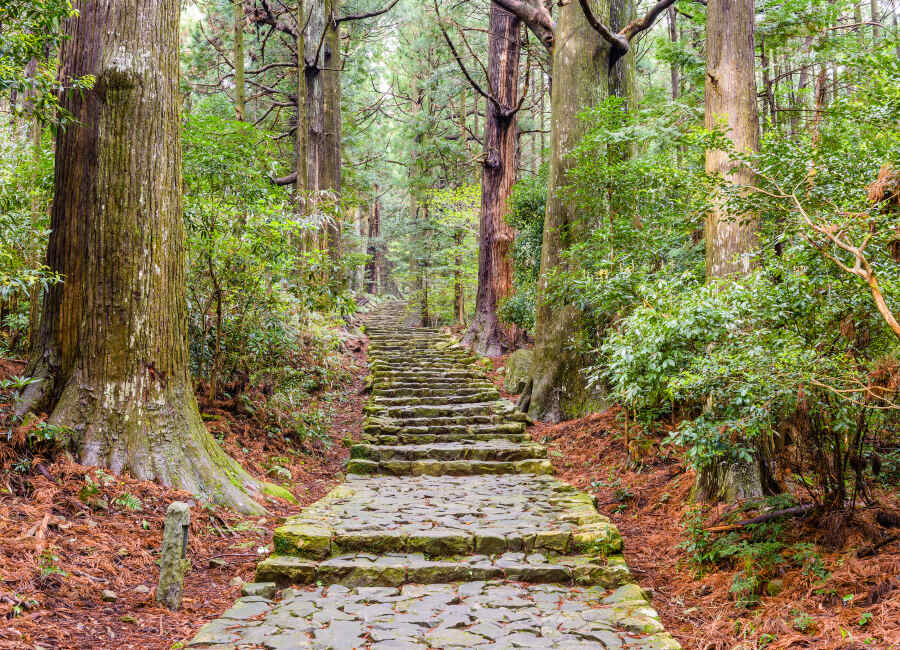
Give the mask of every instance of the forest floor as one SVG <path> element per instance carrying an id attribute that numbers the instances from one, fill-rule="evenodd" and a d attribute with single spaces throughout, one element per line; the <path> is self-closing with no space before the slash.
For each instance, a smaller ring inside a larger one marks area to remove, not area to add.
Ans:
<path id="1" fill-rule="evenodd" d="M 643 464 L 636 468 L 624 442 L 622 412 L 617 408 L 554 426 L 539 424 L 530 429 L 533 439 L 547 445 L 551 459 L 561 479 L 597 496 L 598 508 L 616 524 L 625 540 L 624 555 L 639 584 L 653 591 L 652 602 L 667 630 L 689 650 L 820 648 L 851 650 L 867 648 L 900 649 L 900 529 L 884 529 L 873 521 L 876 508 L 859 509 L 839 548 L 828 544 L 832 536 L 811 519 L 788 520 L 779 539 L 781 549 L 772 553 L 786 559 L 769 568 L 767 578 L 781 580 L 782 591 L 772 596 L 763 595 L 754 607 L 741 607 L 730 589 L 741 565 L 706 566 L 702 575 L 694 571 L 687 551 L 679 546 L 686 538 L 682 520 L 692 507 L 688 496 L 695 476 L 672 447 L 659 447 L 660 438 L 643 456 Z M 821 580 L 789 562 L 789 547 L 798 542 L 815 542 L 827 579 Z M 895 511 L 900 507 L 900 489 L 895 485 L 873 490 L 876 502 Z M 856 555 L 877 537 L 895 539 L 864 559 Z M 726 509 L 719 507 L 704 511 L 707 526 L 718 522 Z M 496 371 L 493 376 L 499 387 L 502 375 Z M 494 367 L 502 367 L 502 360 L 496 359 Z"/>
<path id="2" fill-rule="evenodd" d="M 251 581 L 255 566 L 271 541 L 274 528 L 299 507 L 283 501 L 268 502 L 269 516 L 246 518 L 219 507 L 208 508 L 191 501 L 191 495 L 125 477 L 115 477 L 74 463 L 61 455 L 54 458 L 26 457 L 6 442 L 11 394 L 0 394 L 0 574 L 0 648 L 72 649 L 76 648 L 167 649 L 193 635 L 201 625 L 222 613 L 240 596 L 240 581 Z M 273 433 L 263 418 L 234 407 L 234 402 L 199 403 L 209 429 L 222 443 L 226 451 L 254 476 L 273 481 L 272 467 L 276 464 L 291 474 L 289 485 L 301 506 L 317 500 L 342 479 L 342 465 L 348 454 L 346 439 L 358 439 L 362 429 L 363 384 L 366 373 L 364 340 L 348 340 L 342 362 L 348 378 L 343 384 L 312 399 L 327 401 L 334 413 L 326 440 L 295 441 Z M 159 571 L 156 562 L 166 508 L 175 499 L 192 503 L 189 553 L 191 569 L 185 578 L 183 608 L 174 613 L 158 605 L 153 598 Z M 23 373 L 23 363 L 0 359 L 0 379 Z M 115 601 L 104 600 L 104 589 L 115 592 Z"/>

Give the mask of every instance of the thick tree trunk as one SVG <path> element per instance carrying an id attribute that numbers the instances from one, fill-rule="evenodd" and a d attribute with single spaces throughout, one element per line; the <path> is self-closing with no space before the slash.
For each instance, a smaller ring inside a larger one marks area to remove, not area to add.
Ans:
<path id="1" fill-rule="evenodd" d="M 728 128 L 728 135 L 738 152 L 757 152 L 759 147 L 759 127 L 754 60 L 754 0 L 710 0 L 707 11 L 707 54 L 705 125 L 708 130 L 722 124 Z M 748 272 L 752 265 L 752 255 L 757 246 L 758 218 L 754 215 L 730 214 L 723 200 L 718 202 L 706 219 L 706 258 L 708 279 L 719 278 Z M 738 185 L 751 185 L 754 181 L 753 172 L 745 166 L 732 163 L 727 152 L 709 149 L 706 154 L 706 170 Z"/>
<path id="2" fill-rule="evenodd" d="M 488 74 L 495 101 L 487 101 L 484 141 L 479 249 L 478 283 L 474 317 L 462 341 L 481 355 L 497 356 L 518 343 L 522 333 L 515 325 L 501 323 L 497 315 L 498 303 L 513 291 L 512 266 L 509 257 L 516 232 L 504 219 L 508 197 L 515 182 L 518 163 L 518 126 L 513 111 L 517 105 L 520 49 L 520 20 L 493 2 L 490 8 Z"/>
<path id="3" fill-rule="evenodd" d="M 581 359 L 571 348 L 577 325 L 576 307 L 552 304 L 547 294 L 548 282 L 556 272 L 565 270 L 564 252 L 585 237 L 592 225 L 571 201 L 566 200 L 562 190 L 568 183 L 567 174 L 573 162 L 569 154 L 585 134 L 586 125 L 577 115 L 586 108 L 595 105 L 608 95 L 609 47 L 587 23 L 579 3 L 572 2 L 560 7 L 554 41 L 551 102 L 550 168 L 548 194 L 543 234 L 537 313 L 532 392 L 529 412 L 536 420 L 555 421 L 585 413 L 603 406 L 587 389 L 580 373 Z M 604 0 L 596 0 L 591 3 L 594 14 L 601 21 L 608 22 L 609 6 Z"/>
<path id="4" fill-rule="evenodd" d="M 754 0 L 710 0 L 707 9 L 707 52 L 705 124 L 708 129 L 724 124 L 737 152 L 751 153 L 759 150 L 759 126 L 754 59 Z M 731 213 L 723 199 L 718 199 L 706 222 L 707 280 L 715 281 L 749 272 L 753 264 L 752 256 L 758 245 L 757 235 L 758 219 L 756 215 Z M 771 480 L 763 452 L 766 444 L 759 442 L 757 463 L 721 463 L 699 472 L 694 493 L 703 500 L 735 499 L 762 495 Z M 730 183 L 749 187 L 754 181 L 753 172 L 745 166 L 733 163 L 725 151 L 708 150 L 706 154 L 706 171 L 722 177 Z"/>
<path id="5" fill-rule="evenodd" d="M 243 0 L 236 0 L 233 9 L 234 66 L 235 95 L 234 106 L 237 121 L 246 121 L 246 106 L 244 54 L 243 38 L 244 16 L 242 4 Z"/>
<path id="6" fill-rule="evenodd" d="M 49 423 L 70 428 L 76 453 L 83 464 L 98 465 L 179 488 L 252 514 L 263 510 L 248 494 L 263 487 L 222 451 L 205 429 L 199 414 L 188 369 L 181 184 L 178 47 L 179 0 L 93 0 L 74 3 L 80 14 L 66 23 L 60 76 L 65 79 L 91 74 L 97 78 L 93 90 L 63 95 L 61 104 L 74 115 L 76 124 L 58 133 L 53 207 L 47 265 L 66 279 L 50 288 L 45 299 L 39 340 L 29 364 L 28 374 L 45 379 L 27 389 L 18 409 L 50 412 Z"/>
<path id="7" fill-rule="evenodd" d="M 306 201 L 304 212 L 308 214 L 319 213 L 321 206 L 329 204 L 336 209 L 341 186 L 340 151 L 341 118 L 340 111 L 340 62 L 338 25 L 333 21 L 339 0 L 313 0 L 299 5 L 298 21 L 304 28 L 298 36 L 297 48 L 303 59 L 298 87 L 297 170 L 297 191 L 302 200 Z M 317 235 L 318 245 L 327 249 L 336 266 L 341 258 L 340 220 L 330 217 Z M 344 279 L 336 276 L 333 281 L 342 287 Z"/>

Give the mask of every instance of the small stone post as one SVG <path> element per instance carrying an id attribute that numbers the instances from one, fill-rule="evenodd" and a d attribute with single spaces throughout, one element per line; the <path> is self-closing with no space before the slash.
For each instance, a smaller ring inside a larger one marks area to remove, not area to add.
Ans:
<path id="1" fill-rule="evenodd" d="M 160 569 L 160 576 L 155 599 L 172 610 L 178 610 L 182 602 L 183 583 L 184 575 L 191 564 L 186 558 L 186 554 L 190 521 L 190 508 L 187 503 L 177 501 L 170 504 L 167 510 L 165 521 L 160 558 L 158 562 Z"/>

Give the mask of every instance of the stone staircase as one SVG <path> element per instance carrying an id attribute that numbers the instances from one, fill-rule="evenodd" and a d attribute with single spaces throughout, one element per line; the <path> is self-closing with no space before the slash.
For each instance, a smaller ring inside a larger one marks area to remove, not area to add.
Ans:
<path id="1" fill-rule="evenodd" d="M 362 443 L 351 447 L 347 481 L 274 531 L 274 554 L 257 566 L 256 582 L 223 618 L 205 626 L 190 645 L 207 647 L 251 645 L 254 639 L 264 647 L 378 648 L 479 647 L 679 648 L 663 630 L 644 593 L 633 581 L 621 553 L 622 539 L 614 525 L 594 507 L 593 498 L 553 478 L 545 447 L 531 441 L 526 432 L 526 417 L 501 398 L 475 356 L 434 329 L 401 327 L 406 305 L 396 302 L 382 305 L 367 317 L 372 392 Z M 410 603 L 437 602 L 427 615 L 409 616 Z M 268 598 L 276 587 L 288 587 L 277 604 Z M 270 634 L 260 636 L 260 614 L 263 627 L 270 626 Z M 332 620 L 325 622 L 322 607 L 329 611 Z"/>

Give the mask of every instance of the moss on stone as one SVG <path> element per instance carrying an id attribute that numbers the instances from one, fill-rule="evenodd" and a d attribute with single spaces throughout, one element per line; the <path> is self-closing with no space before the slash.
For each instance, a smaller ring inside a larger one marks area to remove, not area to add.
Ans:
<path id="1" fill-rule="evenodd" d="M 290 491 L 285 488 L 269 482 L 264 482 L 261 486 L 261 492 L 271 497 L 283 499 L 293 504 L 298 504 L 299 502 Z"/>

